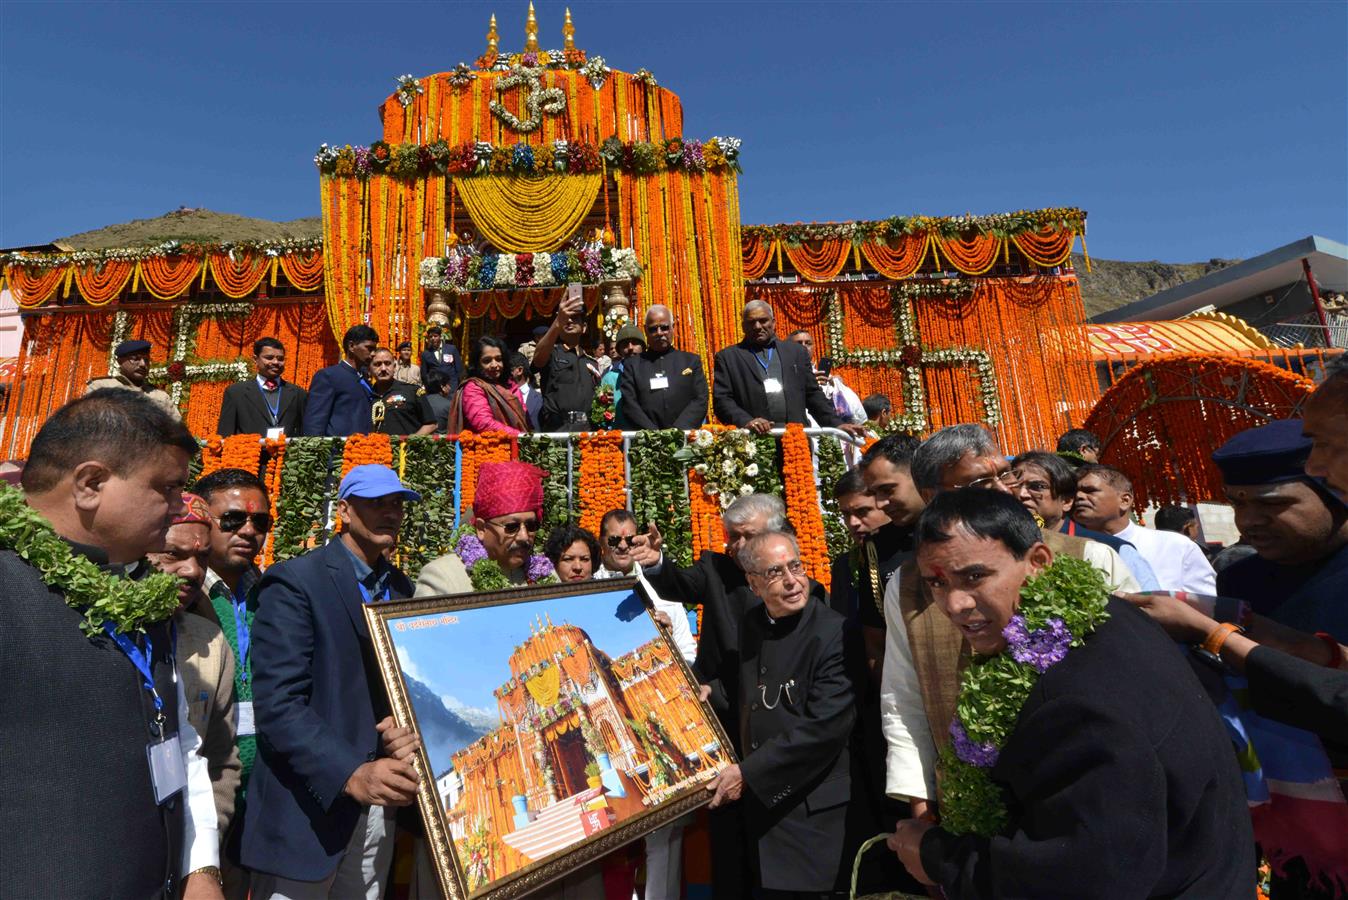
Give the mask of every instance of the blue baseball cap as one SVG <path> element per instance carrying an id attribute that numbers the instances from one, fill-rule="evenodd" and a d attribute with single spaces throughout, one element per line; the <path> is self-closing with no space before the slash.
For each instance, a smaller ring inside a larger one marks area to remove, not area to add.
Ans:
<path id="1" fill-rule="evenodd" d="M 365 464 L 354 467 L 342 480 L 338 492 L 338 499 L 358 498 L 373 499 L 399 493 L 405 500 L 416 501 L 421 500 L 421 494 L 405 487 L 394 472 L 387 466 L 376 464 Z"/>

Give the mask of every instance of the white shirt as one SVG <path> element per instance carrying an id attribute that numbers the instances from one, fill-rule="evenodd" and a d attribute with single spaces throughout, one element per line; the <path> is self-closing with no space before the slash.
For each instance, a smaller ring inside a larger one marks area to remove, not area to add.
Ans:
<path id="1" fill-rule="evenodd" d="M 178 729 L 180 748 L 185 764 L 187 780 L 182 857 L 182 873 L 184 877 L 192 872 L 205 867 L 219 867 L 219 847 L 218 818 L 207 760 L 198 753 L 202 743 L 201 737 L 189 722 L 189 712 L 182 681 L 175 664 L 174 677 L 177 695 Z"/>
<path id="2" fill-rule="evenodd" d="M 592 577 L 597 580 L 624 577 L 629 574 L 635 574 L 656 610 L 665 613 L 671 621 L 670 631 L 676 648 L 685 661 L 690 664 L 696 658 L 697 644 L 692 634 L 688 619 L 687 611 L 681 603 L 662 599 L 643 574 L 640 564 L 634 563 L 633 573 L 625 573 L 607 570 L 602 564 Z"/>
<path id="3" fill-rule="evenodd" d="M 936 799 L 936 748 L 925 709 L 900 604 L 900 569 L 894 572 L 886 587 L 883 601 L 886 624 L 886 633 L 880 696 L 882 730 L 887 744 L 885 794 L 900 800 Z M 1097 542 L 1088 541 L 1082 557 L 1104 573 L 1112 591 L 1136 592 L 1140 590 L 1134 577 L 1113 549 Z"/>
<path id="4" fill-rule="evenodd" d="M 1214 570 L 1196 543 L 1179 533 L 1141 527 L 1132 521 L 1116 536 L 1133 544 L 1152 569 L 1162 591 L 1185 591 L 1209 595 L 1216 594 Z"/>

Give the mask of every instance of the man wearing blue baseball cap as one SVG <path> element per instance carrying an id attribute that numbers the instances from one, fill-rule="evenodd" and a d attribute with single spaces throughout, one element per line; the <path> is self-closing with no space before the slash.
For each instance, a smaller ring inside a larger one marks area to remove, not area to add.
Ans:
<path id="1" fill-rule="evenodd" d="M 1319 479 L 1305 474 L 1313 440 L 1303 435 L 1301 420 L 1287 419 L 1237 433 L 1212 455 L 1222 473 L 1225 491 L 1243 539 L 1257 553 L 1222 570 L 1217 581 L 1217 595 L 1247 601 L 1251 612 L 1293 631 L 1279 648 L 1327 665 L 1347 665 L 1336 645 L 1348 642 L 1348 526 L 1348 507 Z"/>
<path id="2" fill-rule="evenodd" d="M 122 389 L 140 392 L 166 411 L 176 420 L 182 421 L 180 411 L 167 392 L 152 386 L 148 381 L 151 344 L 144 340 L 134 339 L 120 342 L 114 349 L 113 355 L 116 361 L 117 370 L 104 377 L 90 379 L 87 384 L 85 394 L 104 388 Z"/>
<path id="3" fill-rule="evenodd" d="M 384 554 L 396 546 L 406 501 L 421 500 L 385 465 L 363 465 L 354 467 L 340 483 L 337 507 L 343 526 L 340 539 L 269 569 L 259 585 L 259 608 L 251 636 L 254 703 L 260 755 L 250 783 L 240 862 L 253 871 L 253 898 L 383 898 L 392 851 L 395 808 L 414 804 L 419 779 L 408 758 L 418 746 L 414 733 L 394 727 L 363 612 L 363 605 L 412 596 L 412 583 Z"/>

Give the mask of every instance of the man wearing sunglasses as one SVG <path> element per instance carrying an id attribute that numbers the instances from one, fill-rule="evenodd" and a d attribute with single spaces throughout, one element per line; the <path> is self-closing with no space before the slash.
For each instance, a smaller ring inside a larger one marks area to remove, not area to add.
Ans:
<path id="1" fill-rule="evenodd" d="M 210 528 L 204 587 L 213 612 L 230 647 L 234 662 L 236 739 L 241 767 L 234 822 L 226 841 L 227 852 L 221 860 L 226 880 L 231 884 L 245 880 L 233 871 L 237 856 L 237 844 L 248 784 L 257 755 L 253 708 L 253 686 L 251 662 L 252 625 L 258 608 L 256 586 L 262 574 L 253 560 L 259 555 L 272 525 L 269 500 L 264 483 L 254 474 L 241 469 L 219 469 L 199 480 L 192 490 L 206 502 Z"/>
<path id="2" fill-rule="evenodd" d="M 534 551 L 534 542 L 543 518 L 543 500 L 542 471 L 528 463 L 514 461 L 481 465 L 473 500 L 473 527 L 489 559 L 496 562 L 513 585 L 527 585 L 530 580 L 529 563 Z M 473 592 L 472 581 L 464 561 L 453 550 L 427 564 L 420 572 L 414 596 L 420 597 Z"/>
<path id="3" fill-rule="evenodd" d="M 676 349 L 672 345 L 674 323 L 671 311 L 664 305 L 653 305 L 645 316 L 646 350 L 625 360 L 618 385 L 623 401 L 623 413 L 634 428 L 651 430 L 673 428 L 684 430 L 697 429 L 707 420 L 708 387 L 701 359 L 695 354 Z"/>

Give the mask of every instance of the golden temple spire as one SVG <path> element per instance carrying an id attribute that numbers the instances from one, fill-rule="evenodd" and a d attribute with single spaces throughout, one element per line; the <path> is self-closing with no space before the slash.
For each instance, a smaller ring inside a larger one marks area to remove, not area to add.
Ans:
<path id="1" fill-rule="evenodd" d="M 499 34 L 497 28 L 496 18 L 493 12 L 490 18 L 489 30 L 487 34 L 487 53 L 494 53 L 498 51 L 499 45 Z"/>
<path id="2" fill-rule="evenodd" d="M 532 0 L 530 1 L 526 23 L 526 33 L 525 52 L 536 52 L 539 50 L 538 35 L 538 24 Z"/>
<path id="3" fill-rule="evenodd" d="M 564 42 L 564 50 L 572 50 L 576 47 L 574 38 L 575 32 L 575 28 L 573 24 L 569 7 L 565 11 L 565 18 L 563 30 Z"/>

